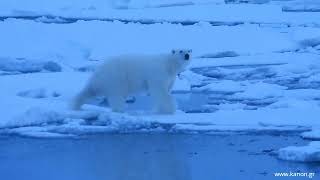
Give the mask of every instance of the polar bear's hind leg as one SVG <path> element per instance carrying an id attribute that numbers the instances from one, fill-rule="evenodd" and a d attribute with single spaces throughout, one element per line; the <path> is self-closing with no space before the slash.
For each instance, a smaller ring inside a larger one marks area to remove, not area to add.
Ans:
<path id="1" fill-rule="evenodd" d="M 71 107 L 74 110 L 80 110 L 82 105 L 88 100 L 93 97 L 93 94 L 87 89 L 89 88 L 86 88 L 84 89 L 76 96 L 72 102 Z"/>
<path id="2" fill-rule="evenodd" d="M 126 104 L 125 101 L 126 99 L 123 97 L 118 95 L 116 96 L 109 96 L 108 99 L 109 104 L 111 109 L 113 110 L 111 111 L 118 112 L 124 112 Z"/>

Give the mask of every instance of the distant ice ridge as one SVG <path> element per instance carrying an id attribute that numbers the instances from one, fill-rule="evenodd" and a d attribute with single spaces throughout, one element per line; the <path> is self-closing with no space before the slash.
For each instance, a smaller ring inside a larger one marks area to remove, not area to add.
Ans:
<path id="1" fill-rule="evenodd" d="M 283 12 L 282 4 L 270 3 L 260 5 L 267 0 L 242 0 L 245 4 L 224 4 L 224 0 L 176 0 L 172 1 L 166 0 L 122 0 L 108 1 L 92 0 L 94 1 L 85 0 L 80 2 L 72 3 L 74 1 L 63 1 L 59 0 L 52 2 L 43 3 L 37 0 L 31 0 L 27 2 L 21 2 L 17 3 L 7 0 L 5 1 L 0 1 L 0 19 L 16 18 L 25 19 L 32 19 L 38 22 L 51 23 L 74 23 L 82 20 L 99 21 L 114 21 L 119 20 L 126 23 L 133 22 L 145 24 L 164 23 L 180 23 L 186 25 L 190 25 L 202 22 L 207 22 L 214 26 L 236 26 L 246 24 L 257 24 L 263 26 L 282 27 L 295 26 L 306 27 L 304 26 L 315 27 L 319 27 L 318 18 L 318 14 L 314 13 L 291 13 Z"/>
<path id="2" fill-rule="evenodd" d="M 273 0 L 225 0 L 226 3 L 246 3 L 261 4 L 267 3 Z"/>
<path id="3" fill-rule="evenodd" d="M 295 0 L 291 1 L 288 1 L 283 7 L 283 11 L 294 12 L 320 12 L 320 2 L 315 0 Z"/>
<path id="4" fill-rule="evenodd" d="M 99 0 L 83 0 L 79 1 L 71 0 L 70 1 L 58 0 L 50 2 L 44 2 L 37 0 L 30 0 L 27 2 L 21 2 L 17 3 L 16 1 L 6 1 L 0 1 L 0 7 L 4 8 L 4 10 L 12 9 L 18 13 L 22 13 L 31 15 L 35 15 L 38 13 L 31 13 L 35 11 L 44 13 L 50 11 L 76 11 L 83 10 L 94 11 L 101 8 L 106 9 L 110 9 L 112 8 L 119 9 L 138 8 L 157 7 L 180 6 L 196 4 L 209 3 L 219 4 L 223 3 L 224 5 L 224 0 L 107 0 L 103 1 Z"/>
<path id="5" fill-rule="evenodd" d="M 227 58 L 243 54 L 249 54 L 268 53 L 288 50 L 295 50 L 297 45 L 289 39 L 287 34 L 281 33 L 282 30 L 265 28 L 259 29 L 257 25 L 245 25 L 238 27 L 218 26 L 220 27 L 198 25 L 188 26 L 166 23 L 161 24 L 145 25 L 137 23 L 110 22 L 100 21 L 81 21 L 71 24 L 46 24 L 29 21 L 13 19 L 8 19 L 0 22 L 0 28 L 2 31 L 0 49 L 2 49 L 2 56 L 13 59 L 20 58 L 24 58 L 27 60 L 40 59 L 43 61 L 51 61 L 59 63 L 59 65 L 65 67 L 79 68 L 90 65 L 90 62 L 94 62 L 102 60 L 108 57 L 124 53 L 161 53 L 170 51 L 169 44 L 173 47 L 185 47 L 192 48 L 195 56 Z M 128 28 L 137 35 L 144 37 L 138 40 L 133 36 L 127 33 Z M 117 32 L 122 36 L 115 36 L 111 33 L 105 33 L 105 28 L 112 32 Z M 310 33 L 303 34 L 302 39 L 310 37 L 311 32 L 316 30 L 310 31 Z M 23 38 L 18 40 L 14 34 L 22 34 Z M 158 32 L 171 32 L 173 33 L 162 34 Z M 203 46 L 203 44 L 210 44 L 210 46 Z M 202 34 L 196 37 L 193 34 Z M 252 38 L 248 39 L 248 33 Z M 151 42 L 157 42 L 150 46 Z M 259 42 L 265 42 L 263 46 Z M 88 29 L 89 26 L 93 28 Z M 17 26 L 22 28 L 16 28 Z"/>
<path id="6" fill-rule="evenodd" d="M 152 8 L 159 7 L 163 7 L 182 6 L 198 4 L 224 4 L 225 2 L 225 0 L 114 0 L 113 3 L 113 7 L 118 8 L 143 8 L 154 7 Z"/>

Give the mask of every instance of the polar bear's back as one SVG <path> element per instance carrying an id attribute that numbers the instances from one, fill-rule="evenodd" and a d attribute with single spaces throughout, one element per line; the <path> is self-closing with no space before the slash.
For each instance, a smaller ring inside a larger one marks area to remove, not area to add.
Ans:
<path id="1" fill-rule="evenodd" d="M 104 62 L 100 68 L 100 70 L 104 71 L 105 72 L 107 71 L 109 75 L 117 74 L 117 75 L 121 74 L 121 72 L 130 74 L 131 75 L 137 73 L 141 74 L 142 72 L 144 76 L 149 74 L 160 68 L 164 62 L 159 62 L 164 60 L 158 56 L 145 55 L 133 54 L 125 54 L 127 55 L 116 56 L 108 59 Z"/>
<path id="2" fill-rule="evenodd" d="M 133 94 L 138 92 L 145 91 L 147 88 L 146 82 L 157 78 L 166 77 L 164 74 L 166 63 L 167 58 L 163 55 L 159 55 L 155 56 L 151 55 L 144 55 L 128 54 L 110 58 L 105 61 L 96 71 L 89 82 L 91 83 L 90 87 L 100 87 L 96 91 L 100 92 L 104 92 L 108 94 L 113 93 Z"/>

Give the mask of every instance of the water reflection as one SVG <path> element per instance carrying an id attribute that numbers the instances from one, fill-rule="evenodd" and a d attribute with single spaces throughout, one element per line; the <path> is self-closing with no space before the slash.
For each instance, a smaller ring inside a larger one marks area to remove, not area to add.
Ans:
<path id="1" fill-rule="evenodd" d="M 119 146 L 118 147 L 119 152 L 112 152 L 114 156 L 118 156 L 112 164 L 114 165 L 114 179 L 125 180 L 127 179 L 134 180 L 190 180 L 190 173 L 189 166 L 187 160 L 182 153 L 178 151 L 182 145 L 183 142 L 179 142 L 175 141 L 173 135 L 164 134 L 164 135 L 155 137 L 151 139 L 147 137 L 142 141 L 137 141 L 134 139 L 125 139 L 116 143 L 115 146 Z"/>

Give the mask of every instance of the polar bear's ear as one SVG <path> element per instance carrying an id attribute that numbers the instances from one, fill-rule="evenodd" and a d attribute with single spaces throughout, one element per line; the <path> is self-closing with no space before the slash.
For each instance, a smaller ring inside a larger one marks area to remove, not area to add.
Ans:
<path id="1" fill-rule="evenodd" d="M 175 50 L 172 50 L 172 54 L 175 54 Z"/>

